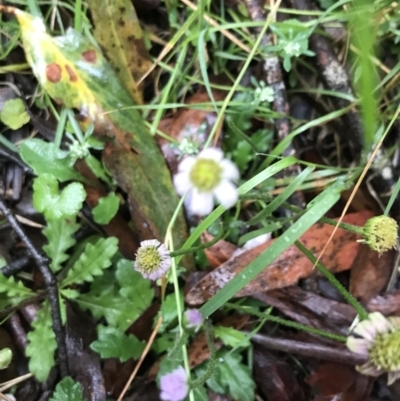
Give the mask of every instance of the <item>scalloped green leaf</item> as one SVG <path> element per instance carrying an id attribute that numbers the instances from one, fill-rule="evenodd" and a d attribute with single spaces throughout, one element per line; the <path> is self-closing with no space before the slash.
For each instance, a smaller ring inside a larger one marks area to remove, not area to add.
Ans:
<path id="1" fill-rule="evenodd" d="M 85 401 L 85 398 L 83 396 L 83 392 L 82 385 L 78 382 L 74 382 L 71 377 L 65 377 L 58 383 L 52 396 L 48 401 Z"/>
<path id="2" fill-rule="evenodd" d="M 93 217 L 96 223 L 104 225 L 109 223 L 116 214 L 118 212 L 120 199 L 114 192 L 110 192 L 107 196 L 100 199 L 97 206 L 92 210 Z"/>
<path id="3" fill-rule="evenodd" d="M 112 327 L 106 327 L 102 325 L 97 326 L 98 336 L 98 340 L 94 341 L 90 346 L 92 349 L 100 354 L 102 358 L 119 358 L 122 363 L 130 359 L 137 359 L 143 351 L 145 344 L 143 341 L 139 341 L 133 334 L 125 335 L 122 331 Z"/>
<path id="4" fill-rule="evenodd" d="M 29 364 L 29 371 L 41 382 L 45 381 L 48 377 L 51 369 L 55 363 L 54 354 L 57 347 L 55 335 L 52 328 L 52 320 L 50 311 L 50 307 L 47 301 L 43 305 L 42 309 L 39 311 L 36 319 L 32 324 L 32 331 L 28 333 L 27 337 L 29 342 L 26 351 L 26 355 L 30 357 Z"/>
<path id="5" fill-rule="evenodd" d="M 24 125 L 29 122 L 30 118 L 28 114 L 25 109 L 25 106 L 23 102 L 20 98 L 13 98 L 15 99 L 10 99 L 6 101 L 3 108 L 0 113 L 0 119 L 5 125 L 14 130 L 16 130 L 20 128 Z"/>
<path id="6" fill-rule="evenodd" d="M 70 161 L 68 157 L 68 153 L 59 149 L 54 143 L 49 143 L 39 139 L 34 138 L 28 139 L 21 143 L 19 147 L 21 157 L 34 171 L 38 176 L 49 172 L 49 166 L 51 166 L 51 174 L 57 178 L 61 182 L 73 180 L 78 181 L 85 181 L 84 177 L 76 171 L 70 166 Z"/>
<path id="7" fill-rule="evenodd" d="M 25 287 L 21 281 L 15 281 L 14 277 L 6 277 L 0 273 L 0 293 L 6 293 L 7 296 L 11 298 L 16 297 L 20 297 L 24 298 L 35 295 L 29 288 Z"/>
<path id="8" fill-rule="evenodd" d="M 48 220 L 47 227 L 42 231 L 48 240 L 48 244 L 43 247 L 44 250 L 51 260 L 50 266 L 53 272 L 57 272 L 62 268 L 61 264 L 67 260 L 69 256 L 66 252 L 68 249 L 75 245 L 76 241 L 73 236 L 80 226 L 76 221 L 75 218 L 65 219 Z"/>
<path id="9" fill-rule="evenodd" d="M 33 204 L 36 210 L 44 214 L 47 220 L 56 219 L 75 216 L 79 212 L 86 197 L 86 193 L 82 184 L 75 182 L 71 183 L 64 188 L 60 195 L 58 188 L 58 180 L 51 174 L 45 173 L 36 178 L 33 185 L 34 192 L 33 197 Z"/>
<path id="10" fill-rule="evenodd" d="M 93 281 L 94 276 L 98 276 L 103 274 L 103 270 L 111 266 L 111 259 L 118 250 L 118 239 L 114 237 L 111 237 L 106 239 L 101 238 L 94 244 L 87 243 L 84 251 L 75 263 L 71 270 L 69 270 L 67 277 L 62 281 L 61 286 L 64 287 L 73 283 L 80 284 L 86 281 Z"/>

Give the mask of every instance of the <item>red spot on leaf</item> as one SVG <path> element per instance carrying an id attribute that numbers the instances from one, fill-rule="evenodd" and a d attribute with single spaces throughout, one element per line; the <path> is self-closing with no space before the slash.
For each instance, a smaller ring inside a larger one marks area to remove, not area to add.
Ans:
<path id="1" fill-rule="evenodd" d="M 69 76 L 70 81 L 72 82 L 76 82 L 78 79 L 78 78 L 74 71 L 69 65 L 65 65 L 66 70 Z"/>
<path id="2" fill-rule="evenodd" d="M 52 63 L 46 66 L 46 74 L 47 78 L 50 82 L 55 83 L 59 82 L 61 78 L 61 75 L 62 71 L 60 65 L 59 65 L 56 63 Z"/>
<path id="3" fill-rule="evenodd" d="M 95 50 L 89 50 L 82 53 L 82 56 L 84 60 L 91 63 L 95 63 L 97 58 Z"/>

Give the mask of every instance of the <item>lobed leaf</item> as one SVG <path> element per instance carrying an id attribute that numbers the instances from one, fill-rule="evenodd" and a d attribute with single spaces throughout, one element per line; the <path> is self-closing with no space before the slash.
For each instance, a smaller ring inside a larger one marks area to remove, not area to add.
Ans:
<path id="1" fill-rule="evenodd" d="M 240 354 L 234 353 L 227 353 L 221 358 L 224 362 L 217 363 L 212 377 L 207 382 L 210 388 L 216 392 L 230 395 L 234 400 L 241 401 L 254 401 L 254 396 L 255 384 L 252 378 L 249 367 L 241 363 L 241 358 Z"/>
<path id="2" fill-rule="evenodd" d="M 133 334 L 125 335 L 122 331 L 112 327 L 107 327 L 100 325 L 98 327 L 98 340 L 94 341 L 90 346 L 92 349 L 100 354 L 102 358 L 119 358 L 122 363 L 130 359 L 137 359 L 142 352 L 145 346 L 144 342 L 137 339 Z"/>
<path id="3" fill-rule="evenodd" d="M 80 256 L 72 268 L 68 273 L 67 277 L 62 281 L 61 286 L 63 287 L 73 284 L 71 283 L 80 284 L 86 281 L 93 281 L 94 276 L 98 276 L 103 274 L 103 270 L 111 266 L 111 259 L 118 250 L 118 239 L 114 237 L 111 237 L 107 239 L 101 238 L 94 244 L 88 243 L 85 248 L 84 252 Z"/>
<path id="4" fill-rule="evenodd" d="M 83 394 L 82 385 L 78 382 L 74 382 L 71 377 L 65 377 L 58 383 L 52 396 L 48 401 L 85 401 Z"/>
<path id="5" fill-rule="evenodd" d="M 36 210 L 44 214 L 47 220 L 58 219 L 65 217 L 71 217 L 77 214 L 81 208 L 86 196 L 86 193 L 82 184 L 80 183 L 74 182 L 65 187 L 59 195 L 57 179 L 52 174 L 44 173 L 35 179 L 33 186 L 34 191 L 33 198 L 33 204 Z"/>
<path id="6" fill-rule="evenodd" d="M 62 218 L 63 219 L 48 220 L 47 227 L 42 231 L 48 240 L 48 244 L 42 247 L 51 260 L 52 260 L 50 266 L 53 272 L 57 272 L 62 268 L 61 264 L 67 260 L 69 256 L 66 252 L 68 249 L 75 245 L 76 241 L 73 236 L 75 232 L 79 229 L 80 225 L 76 223 L 75 218 L 68 219 Z"/>
<path id="7" fill-rule="evenodd" d="M 18 297 L 26 298 L 35 294 L 31 290 L 24 286 L 21 281 L 15 281 L 14 277 L 6 277 L 0 273 L 0 293 L 6 293 L 7 296 L 11 298 Z"/>
<path id="8" fill-rule="evenodd" d="M 51 166 L 51 174 L 61 182 L 73 180 L 78 181 L 84 181 L 84 178 L 70 166 L 70 161 L 68 158 L 68 153 L 57 148 L 57 146 L 53 143 L 49 143 L 42 140 L 33 138 L 34 139 L 28 139 L 21 143 L 19 147 L 21 157 L 25 163 L 31 167 L 38 176 L 49 172 L 49 166 Z"/>
<path id="9" fill-rule="evenodd" d="M 20 128 L 24 125 L 29 122 L 30 118 L 28 114 L 25 109 L 25 106 L 23 102 L 20 98 L 13 98 L 15 99 L 10 99 L 6 101 L 3 108 L 0 112 L 0 120 L 7 126 L 14 130 L 16 130 Z"/>
<path id="10" fill-rule="evenodd" d="M 104 225 L 109 223 L 110 221 L 115 215 L 118 211 L 120 199 L 114 192 L 107 194 L 107 196 L 99 199 L 98 205 L 94 208 L 92 210 L 93 217 L 96 223 Z"/>
<path id="11" fill-rule="evenodd" d="M 29 364 L 29 371 L 40 381 L 45 381 L 48 377 L 51 369 L 55 363 L 54 354 L 57 347 L 55 335 L 52 328 L 52 320 L 50 312 L 50 307 L 47 301 L 43 305 L 42 309 L 39 311 L 36 319 L 32 324 L 32 330 L 27 336 L 29 343 L 26 349 L 26 355 L 30 357 Z"/>

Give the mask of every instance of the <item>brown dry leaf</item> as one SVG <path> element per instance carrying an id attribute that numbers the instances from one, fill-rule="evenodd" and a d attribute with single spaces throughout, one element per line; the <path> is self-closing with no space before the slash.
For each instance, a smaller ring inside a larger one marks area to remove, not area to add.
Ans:
<path id="1" fill-rule="evenodd" d="M 372 384 L 375 379 L 357 373 L 354 369 L 346 365 L 335 363 L 323 363 L 318 366 L 305 380 L 309 385 L 317 389 L 318 393 L 314 399 L 314 401 L 332 401 L 336 400 L 347 401 L 362 401 L 367 400 L 372 388 Z"/>
<path id="2" fill-rule="evenodd" d="M 270 400 L 279 401 L 286 401 L 291 400 L 302 401 L 306 401 L 306 397 L 303 390 L 299 384 L 291 364 L 280 357 L 279 358 L 277 353 L 273 353 L 260 346 L 256 346 L 254 354 L 254 366 L 253 364 L 254 379 L 261 393 Z"/>
<path id="3" fill-rule="evenodd" d="M 210 247 L 205 249 L 205 254 L 211 267 L 216 268 L 220 266 L 220 265 L 228 260 L 237 249 L 237 246 L 228 242 L 224 240 L 220 240 Z M 212 241 L 214 237 L 207 232 L 202 233 L 201 240 L 204 244 L 205 243 Z"/>
<path id="4" fill-rule="evenodd" d="M 216 121 L 217 117 L 216 113 L 212 111 L 212 107 L 203 106 L 203 110 L 191 108 L 181 108 L 175 115 L 164 118 L 160 123 L 158 128 L 163 132 L 168 135 L 179 143 L 185 139 L 196 142 L 202 145 L 206 142 L 213 127 Z M 172 173 L 175 173 L 178 163 L 177 158 L 179 154 L 178 150 L 171 147 L 171 142 L 157 135 L 156 139 Z M 208 94 L 204 92 L 197 92 L 185 101 L 188 105 L 192 104 L 210 102 Z M 219 91 L 213 91 L 215 101 L 222 100 L 224 97 L 223 92 Z"/>
<path id="5" fill-rule="evenodd" d="M 350 284 L 350 291 L 352 295 L 363 302 L 368 302 L 373 297 L 381 292 L 386 286 L 392 274 L 395 251 L 390 251 L 386 252 L 381 255 L 367 247 L 362 247 L 355 260 L 351 269 Z"/>
<path id="6" fill-rule="evenodd" d="M 242 297 L 260 292 L 289 286 L 297 283 L 299 279 L 307 277 L 313 270 L 313 265 L 309 260 L 296 246 L 292 245 L 283 253 L 257 277 L 236 294 L 236 297 Z M 271 240 L 230 259 L 205 277 L 186 294 L 186 302 L 190 305 L 196 305 L 204 303 L 214 295 L 229 281 L 238 274 L 253 260 L 272 244 L 276 240 Z M 354 234 L 342 229 L 338 229 L 326 249 L 320 260 L 322 264 L 332 272 L 337 272 L 349 269 L 362 245 L 356 241 L 358 237 Z M 299 240 L 302 244 L 318 256 L 332 234 L 334 227 L 326 224 L 319 223 L 312 226 Z M 368 210 L 344 216 L 343 222 L 362 226 L 373 215 Z"/>
<path id="7" fill-rule="evenodd" d="M 286 288 L 273 290 L 256 294 L 253 296 L 263 302 L 278 309 L 282 313 L 291 319 L 299 323 L 312 327 L 344 335 L 347 334 L 349 326 L 356 316 L 356 311 L 350 305 L 325 298 L 312 292 L 303 290 L 297 286 L 291 286 Z"/>

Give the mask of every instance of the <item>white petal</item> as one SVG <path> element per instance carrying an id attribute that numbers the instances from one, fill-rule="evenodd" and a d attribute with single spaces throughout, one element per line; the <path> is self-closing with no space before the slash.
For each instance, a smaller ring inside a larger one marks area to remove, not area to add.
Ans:
<path id="1" fill-rule="evenodd" d="M 188 198 L 188 203 L 185 202 L 185 206 L 188 208 L 191 213 L 201 216 L 204 216 L 208 214 L 212 211 L 214 204 L 213 196 L 212 193 L 199 192 L 197 189 L 193 188 L 190 192 L 190 196 Z"/>
<path id="2" fill-rule="evenodd" d="M 222 161 L 223 157 L 223 153 L 221 149 L 217 148 L 206 148 L 208 149 L 204 149 L 198 156 L 198 158 L 207 159 L 211 159 L 217 162 L 218 162 Z"/>
<path id="3" fill-rule="evenodd" d="M 192 168 L 196 161 L 196 158 L 192 156 L 187 156 L 179 163 L 178 168 L 178 172 L 189 172 L 191 168 Z"/>
<path id="4" fill-rule="evenodd" d="M 162 244 L 158 241 L 159 240 L 154 239 L 150 240 L 145 240 L 140 242 L 141 247 L 146 247 L 153 246 L 157 247 Z"/>
<path id="5" fill-rule="evenodd" d="M 368 350 L 371 345 L 371 342 L 367 340 L 363 339 L 359 339 L 351 336 L 348 336 L 346 344 L 350 351 L 351 351 L 355 353 L 360 354 L 367 356 L 368 356 Z"/>
<path id="6" fill-rule="evenodd" d="M 364 320 L 359 323 L 354 329 L 354 333 L 368 340 L 373 341 L 375 337 L 378 330 L 377 329 L 375 325 L 369 320 Z"/>
<path id="7" fill-rule="evenodd" d="M 388 385 L 389 385 L 393 384 L 396 380 L 400 378 L 400 371 L 396 371 L 394 372 L 389 372 L 388 375 Z"/>
<path id="8" fill-rule="evenodd" d="M 225 159 L 220 162 L 220 165 L 222 169 L 222 177 L 229 180 L 233 181 L 237 181 L 238 180 L 240 176 L 239 171 L 237 167 L 232 161 L 228 159 Z"/>
<path id="9" fill-rule="evenodd" d="M 369 315 L 368 319 L 374 324 L 376 328 L 379 333 L 385 333 L 389 331 L 393 328 L 392 324 L 379 312 L 374 312 L 370 314 Z"/>
<path id="10" fill-rule="evenodd" d="M 221 205 L 222 205 L 226 208 L 229 208 L 233 206 L 237 202 L 238 196 L 237 190 L 235 186 L 227 180 L 223 180 L 214 190 L 214 194 Z"/>
<path id="11" fill-rule="evenodd" d="M 186 172 L 180 172 L 182 173 L 178 173 L 173 177 L 173 181 L 176 191 L 179 196 L 183 196 L 191 187 L 192 186 L 190 182 L 188 173 Z"/>
<path id="12" fill-rule="evenodd" d="M 372 362 L 369 361 L 364 364 L 356 367 L 357 371 L 365 375 L 371 376 L 375 376 L 376 377 L 384 373 L 384 371 L 376 367 Z"/>

